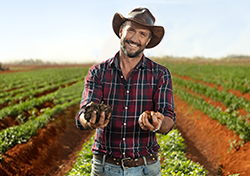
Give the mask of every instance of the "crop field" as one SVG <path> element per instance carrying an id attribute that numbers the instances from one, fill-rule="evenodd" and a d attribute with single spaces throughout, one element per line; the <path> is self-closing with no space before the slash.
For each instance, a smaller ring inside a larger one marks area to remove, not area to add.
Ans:
<path id="1" fill-rule="evenodd" d="M 162 165 L 162 175 L 250 175 L 250 75 L 250 64 L 234 64 L 211 62 L 206 63 L 181 61 L 177 62 L 159 60 L 168 68 L 172 74 L 174 91 L 174 98 L 176 109 L 176 129 L 165 136 L 157 135 L 161 147 L 159 155 Z M 94 131 L 81 131 L 76 128 L 74 118 L 79 109 L 84 80 L 90 66 L 59 66 L 44 69 L 38 67 L 15 70 L 0 75 L 0 175 L 88 175 L 91 164 L 91 154 L 90 150 Z"/>
<path id="2" fill-rule="evenodd" d="M 250 132 L 250 76 L 249 72 L 250 68 L 249 61 L 241 63 L 240 61 L 235 63 L 219 62 L 167 62 L 162 63 L 169 68 L 173 76 L 173 81 L 175 98 L 175 102 L 177 114 L 177 127 L 182 134 L 187 144 L 191 144 L 195 146 L 190 148 L 190 154 L 187 150 L 187 156 L 205 166 L 209 171 L 211 175 L 231 175 L 235 174 L 242 175 L 250 175 L 250 152 L 249 148 Z"/>

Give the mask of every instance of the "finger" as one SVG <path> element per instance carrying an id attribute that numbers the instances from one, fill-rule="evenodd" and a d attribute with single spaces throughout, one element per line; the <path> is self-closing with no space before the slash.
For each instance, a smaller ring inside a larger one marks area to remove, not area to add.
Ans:
<path id="1" fill-rule="evenodd" d="M 94 103 L 92 101 L 85 106 L 90 106 Z"/>
<path id="2" fill-rule="evenodd" d="M 139 126 L 142 128 L 140 129 L 146 130 L 144 131 L 148 130 L 144 125 Z"/>
<path id="3" fill-rule="evenodd" d="M 109 123 L 111 119 L 112 114 L 110 112 L 108 117 L 104 122 L 104 124 L 99 127 L 103 128 L 106 127 Z"/>
<path id="4" fill-rule="evenodd" d="M 106 120 L 105 120 L 104 124 L 99 127 L 103 128 L 106 127 L 108 125 L 109 121 L 109 119 L 108 119 Z"/>
<path id="5" fill-rule="evenodd" d="M 155 129 L 159 128 L 159 126 L 161 126 L 164 119 L 164 115 L 162 113 L 158 112 L 157 111 L 154 115 L 153 119 L 153 123 L 155 127 Z"/>
<path id="6" fill-rule="evenodd" d="M 151 111 L 151 116 L 154 116 L 156 113 L 153 111 Z"/>
<path id="7" fill-rule="evenodd" d="M 150 130 L 154 128 L 148 120 L 148 115 L 145 113 L 144 112 L 141 116 L 141 122 L 138 122 L 142 124 L 139 126 L 143 127 L 141 128 L 145 130 Z"/>
<path id="8" fill-rule="evenodd" d="M 144 122 L 144 127 L 151 131 L 154 130 L 154 126 L 149 122 L 147 117 L 145 118 L 144 119 L 143 124 Z"/>
<path id="9" fill-rule="evenodd" d="M 105 120 L 105 112 L 103 110 L 100 115 L 100 119 L 98 123 L 99 125 L 103 125 Z"/>
<path id="10" fill-rule="evenodd" d="M 138 122 L 141 128 L 144 129 L 143 119 L 142 121 L 142 119 L 145 114 L 144 111 L 139 117 L 139 118 Z"/>
<path id="11" fill-rule="evenodd" d="M 91 115 L 91 117 L 90 121 L 89 121 L 91 125 L 94 125 L 96 121 L 96 111 L 93 111 Z"/>
<path id="12" fill-rule="evenodd" d="M 162 113 L 158 112 L 156 112 L 155 115 L 158 119 L 163 120 L 164 119 L 164 115 Z"/>
<path id="13" fill-rule="evenodd" d="M 143 112 L 140 116 L 139 119 L 139 123 L 144 125 L 144 120 L 147 116 L 147 114 Z"/>
<path id="14" fill-rule="evenodd" d="M 142 123 L 142 117 L 144 113 L 145 115 L 144 111 L 139 117 L 139 118 L 138 122 L 141 123 Z"/>
<path id="15" fill-rule="evenodd" d="M 154 116 L 156 115 L 152 116 L 152 124 L 153 126 L 157 126 L 158 122 L 158 120 L 156 116 Z"/>
<path id="16" fill-rule="evenodd" d="M 140 126 L 143 130 L 148 130 L 145 126 L 143 120 L 142 121 L 144 114 L 141 119 L 141 122 L 139 122 Z"/>
<path id="17" fill-rule="evenodd" d="M 106 120 L 105 119 L 105 123 L 110 121 L 111 117 L 111 113 L 110 112 Z"/>
<path id="18" fill-rule="evenodd" d="M 158 119 L 156 114 L 152 115 L 152 122 L 153 126 L 156 126 L 158 124 L 159 120 L 160 119 Z"/>

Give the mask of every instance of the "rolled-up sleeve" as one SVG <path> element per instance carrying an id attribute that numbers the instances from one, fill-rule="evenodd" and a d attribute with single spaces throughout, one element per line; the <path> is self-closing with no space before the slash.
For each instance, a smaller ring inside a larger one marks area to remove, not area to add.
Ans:
<path id="1" fill-rule="evenodd" d="M 85 78 L 84 88 L 80 105 L 80 111 L 77 113 L 76 118 L 76 126 L 81 130 L 85 130 L 85 128 L 81 125 L 80 120 L 80 115 L 84 112 L 84 108 L 88 103 L 92 102 L 97 103 L 99 104 L 101 100 L 102 96 L 102 90 L 99 73 L 98 66 L 93 66 L 89 71 L 87 76 Z"/>
<path id="2" fill-rule="evenodd" d="M 154 95 L 155 111 L 157 111 L 170 118 L 174 121 L 174 125 L 172 127 L 170 131 L 172 130 L 175 124 L 175 119 L 176 115 L 174 111 L 175 107 L 174 108 L 173 93 L 172 80 L 171 75 L 168 69 L 166 67 L 161 73 L 158 79 L 158 84 Z"/>

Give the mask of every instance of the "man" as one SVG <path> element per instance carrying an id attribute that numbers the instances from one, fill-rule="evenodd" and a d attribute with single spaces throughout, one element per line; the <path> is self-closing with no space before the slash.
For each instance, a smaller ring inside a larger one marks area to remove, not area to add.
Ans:
<path id="1" fill-rule="evenodd" d="M 113 20 L 113 29 L 115 33 L 120 39 L 120 50 L 114 57 L 91 68 L 85 80 L 85 86 L 81 103 L 81 109 L 76 117 L 77 127 L 82 130 L 96 129 L 95 140 L 92 149 L 93 155 L 91 175 L 113 176 L 128 175 L 140 176 L 141 175 L 161 175 L 160 170 L 161 166 L 157 156 L 159 146 L 156 140 L 156 132 L 166 134 L 172 129 L 175 123 L 175 118 L 171 75 L 168 69 L 152 61 L 144 56 L 143 52 L 145 48 L 152 48 L 159 44 L 164 35 L 164 27 L 154 25 L 155 19 L 151 13 L 147 8 L 136 8 L 125 17 L 118 13 L 115 14 Z M 101 112 L 100 122 L 96 123 L 96 112 L 94 111 L 89 122 L 84 117 L 84 107 L 90 105 L 92 102 L 100 104 L 101 102 L 112 107 L 112 118 L 110 121 L 111 113 L 105 118 L 105 112 Z M 152 116 L 152 123 L 147 119 Z M 146 114 L 145 111 L 151 111 Z"/>

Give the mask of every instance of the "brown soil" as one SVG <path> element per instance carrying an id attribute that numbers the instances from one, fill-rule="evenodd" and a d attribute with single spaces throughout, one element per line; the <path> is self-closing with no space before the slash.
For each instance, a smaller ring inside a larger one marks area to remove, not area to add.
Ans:
<path id="1" fill-rule="evenodd" d="M 224 175 L 222 176 L 233 174 L 240 173 L 241 176 L 246 176 L 250 175 L 250 142 L 245 143 L 243 147 L 237 146 L 234 148 L 230 148 L 230 142 L 236 141 L 240 141 L 239 137 L 232 131 L 227 129 L 226 126 L 219 124 L 217 120 L 214 120 L 200 111 L 194 109 L 189 105 L 180 99 L 175 95 L 175 104 L 177 108 L 176 112 L 177 116 L 177 127 L 180 131 L 185 140 L 185 143 L 187 147 L 187 157 L 192 160 L 198 162 L 206 168 L 210 173 L 209 175 L 216 176 L 217 174 Z"/>
<path id="2" fill-rule="evenodd" d="M 8 103 L 3 103 L 5 104 L 0 104 L 0 109 L 1 109 L 8 106 Z"/>
<path id="3" fill-rule="evenodd" d="M 31 138 L 28 143 L 16 145 L 16 146 L 6 152 L 3 157 L 5 160 L 0 162 L 0 176 L 11 175 L 17 175 L 21 176 L 34 175 L 57 175 L 62 175 L 66 172 L 70 170 L 73 165 L 73 163 L 77 156 L 76 155 L 82 148 L 82 144 L 89 140 L 89 139 L 94 133 L 94 131 L 81 131 L 77 129 L 74 118 L 79 108 L 79 105 L 75 105 L 65 111 L 56 117 L 53 118 L 57 119 L 48 124 L 46 128 L 38 130 L 38 135 Z"/>
<path id="4" fill-rule="evenodd" d="M 231 89 L 227 92 L 230 92 L 239 97 L 243 97 L 249 101 L 250 101 L 250 93 L 246 93 L 242 94 L 239 90 L 235 90 Z"/>
<path id="5" fill-rule="evenodd" d="M 16 119 L 16 117 L 8 117 L 10 116 L 3 118 L 5 119 L 0 120 L 0 131 L 7 128 L 15 125 L 19 125 L 19 123 Z"/>
<path id="6" fill-rule="evenodd" d="M 24 72 L 32 70 L 40 69 L 55 68 L 59 68 L 76 67 L 89 67 L 94 65 L 94 63 L 92 64 L 60 64 L 56 65 L 58 64 L 50 65 L 14 65 L 12 64 L 8 65 L 4 65 L 9 68 L 9 70 L 1 71 L 0 70 L 0 74 L 8 74 L 18 72 Z"/>

